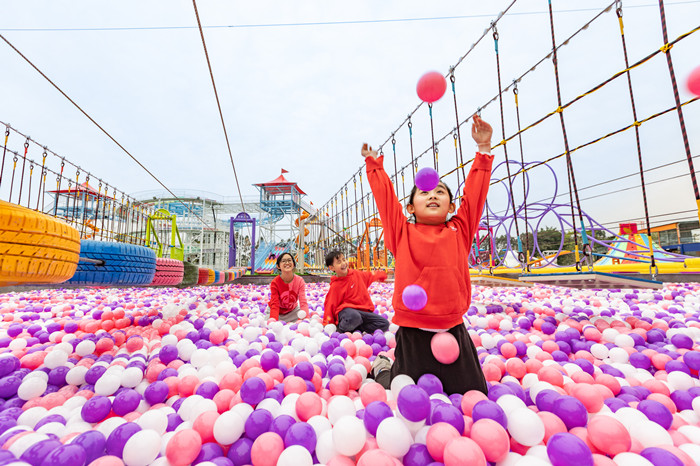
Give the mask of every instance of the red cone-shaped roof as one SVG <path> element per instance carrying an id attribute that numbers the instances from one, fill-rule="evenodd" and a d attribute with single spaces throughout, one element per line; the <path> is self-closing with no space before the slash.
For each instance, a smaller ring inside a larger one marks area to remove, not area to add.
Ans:
<path id="1" fill-rule="evenodd" d="M 255 184 L 253 185 L 262 188 L 269 193 L 274 194 L 290 194 L 294 188 L 299 194 L 306 195 L 297 184 L 296 182 L 293 182 L 286 179 L 282 173 L 276 178 L 268 182 Z M 287 172 L 284 169 L 283 172 Z"/>

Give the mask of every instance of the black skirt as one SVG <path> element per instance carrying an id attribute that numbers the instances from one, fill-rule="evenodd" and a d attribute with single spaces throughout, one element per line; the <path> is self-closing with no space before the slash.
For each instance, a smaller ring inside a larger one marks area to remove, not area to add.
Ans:
<path id="1" fill-rule="evenodd" d="M 390 380 L 400 374 L 409 375 L 416 383 L 422 375 L 429 373 L 438 377 L 443 385 L 443 389 L 448 395 L 456 393 L 463 394 L 470 390 L 477 390 L 487 394 L 488 390 L 485 378 L 478 358 L 476 349 L 464 324 L 460 324 L 448 330 L 457 340 L 460 350 L 460 355 L 454 363 L 444 364 L 435 359 L 431 349 L 431 340 L 435 332 L 408 327 L 400 327 L 396 333 L 395 361 L 391 368 L 390 377 L 378 377 L 377 381 L 389 389 Z"/>

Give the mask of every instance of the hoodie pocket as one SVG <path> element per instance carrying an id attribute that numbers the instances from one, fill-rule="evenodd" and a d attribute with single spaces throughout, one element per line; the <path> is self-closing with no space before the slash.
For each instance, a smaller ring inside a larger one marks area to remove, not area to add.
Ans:
<path id="1" fill-rule="evenodd" d="M 458 276 L 454 268 L 450 267 L 424 267 L 415 284 L 420 286 L 426 291 L 427 297 L 426 311 L 431 314 L 451 313 L 458 309 L 463 308 L 466 301 L 466 286 L 464 278 Z"/>

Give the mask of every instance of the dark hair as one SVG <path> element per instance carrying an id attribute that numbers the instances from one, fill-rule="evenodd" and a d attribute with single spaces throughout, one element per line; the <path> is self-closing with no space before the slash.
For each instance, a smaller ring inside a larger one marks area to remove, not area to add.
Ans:
<path id="1" fill-rule="evenodd" d="M 280 264 L 282 259 L 285 255 L 289 255 L 292 260 L 294 267 L 296 267 L 296 262 L 292 254 L 288 252 L 284 252 L 277 257 L 276 264 L 278 269 L 280 269 Z"/>
<path id="2" fill-rule="evenodd" d="M 336 249 L 337 250 L 331 250 L 325 257 L 325 262 L 327 267 L 329 267 L 334 264 L 335 259 L 340 257 L 344 254 L 341 251 Z"/>
<path id="3" fill-rule="evenodd" d="M 415 184 L 410 193 L 409 198 L 407 205 L 412 205 L 415 194 L 418 190 L 418 188 Z M 449 196 L 450 202 L 451 204 L 453 201 L 453 195 L 449 187 L 446 183 L 445 183 L 441 181 L 437 185 L 443 184 L 441 185 L 444 186 L 447 191 Z"/>

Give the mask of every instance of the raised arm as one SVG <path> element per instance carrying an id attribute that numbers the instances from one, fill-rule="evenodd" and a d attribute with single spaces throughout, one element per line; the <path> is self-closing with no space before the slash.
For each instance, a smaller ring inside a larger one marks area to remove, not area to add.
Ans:
<path id="1" fill-rule="evenodd" d="M 492 130 L 491 126 L 475 114 L 472 126 L 472 136 L 478 147 L 479 151 L 476 155 L 463 189 L 463 196 L 456 216 L 459 221 L 463 222 L 467 241 L 471 241 L 478 227 L 483 211 L 489 187 L 493 158 L 490 154 Z"/>
<path id="2" fill-rule="evenodd" d="M 362 154 L 365 158 L 368 181 L 372 190 L 382 223 L 385 242 L 388 250 L 395 254 L 396 252 L 395 248 L 397 240 L 406 224 L 406 218 L 403 212 L 403 208 L 398 199 L 394 191 L 394 187 L 383 167 L 384 156 L 377 157 L 377 153 L 365 143 L 362 148 Z"/>
<path id="3" fill-rule="evenodd" d="M 358 271 L 362 274 L 362 278 L 366 286 L 369 287 L 373 282 L 378 281 L 382 282 L 386 280 L 387 276 L 386 271 L 379 269 L 374 272 L 366 271 Z"/>

